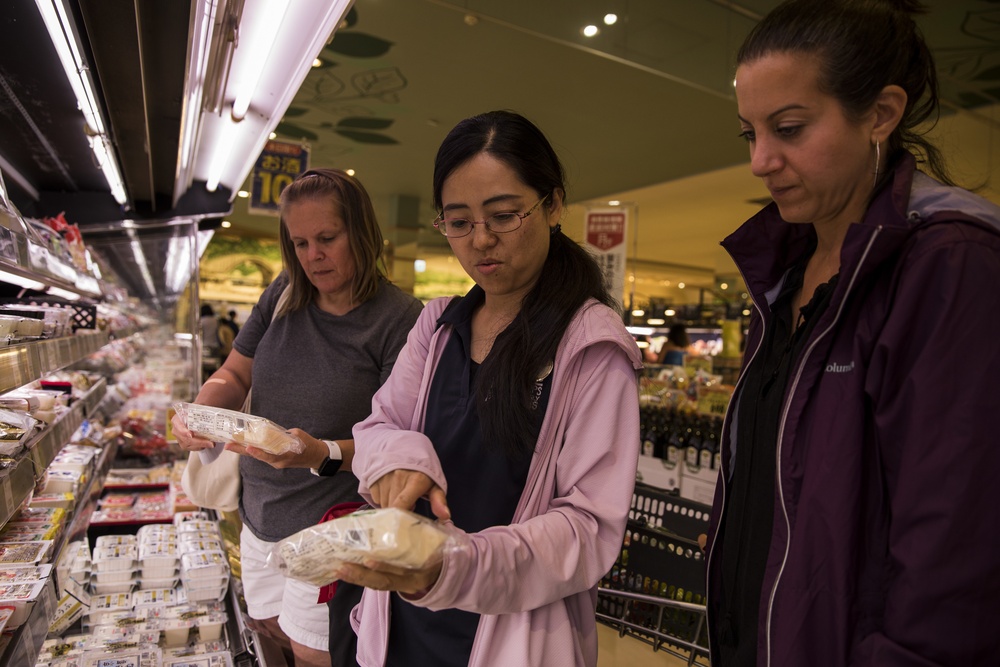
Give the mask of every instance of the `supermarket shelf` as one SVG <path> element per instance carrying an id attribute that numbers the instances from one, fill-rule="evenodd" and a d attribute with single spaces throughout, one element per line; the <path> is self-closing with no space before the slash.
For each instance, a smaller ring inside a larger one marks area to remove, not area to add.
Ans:
<path id="1" fill-rule="evenodd" d="M 0 348 L 0 393 L 4 393 L 34 381 L 46 374 L 77 362 L 99 350 L 109 342 L 109 335 L 105 332 L 96 331 L 76 334 L 72 336 L 28 342 Z"/>
<path id="2" fill-rule="evenodd" d="M 0 477 L 0 526 L 4 525 L 27 498 L 34 487 L 34 480 L 41 475 L 79 426 L 85 416 L 91 414 L 106 394 L 107 384 L 105 379 L 101 378 L 92 388 L 65 413 L 27 445 L 27 453 L 21 456 L 14 467 L 6 470 Z"/>
<path id="3" fill-rule="evenodd" d="M 48 631 L 49 624 L 54 614 L 58 599 L 58 593 L 54 587 L 54 570 L 44 599 L 35 605 L 24 624 L 17 630 L 4 656 L 0 658 L 0 667 L 16 667 L 35 664 Z M 73 515 L 65 529 L 52 554 L 50 562 L 54 565 L 58 563 L 65 545 L 74 540 L 85 537 L 92 511 L 102 492 L 105 479 L 117 452 L 117 441 L 113 439 L 104 445 L 89 482 L 79 493 L 77 503 Z"/>

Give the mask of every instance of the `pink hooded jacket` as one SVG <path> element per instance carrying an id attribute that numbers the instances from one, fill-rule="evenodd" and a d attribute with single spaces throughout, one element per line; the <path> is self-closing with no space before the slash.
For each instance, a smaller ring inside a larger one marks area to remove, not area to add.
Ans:
<path id="1" fill-rule="evenodd" d="M 482 614 L 470 657 L 470 666 L 593 666 L 597 663 L 596 585 L 611 567 L 620 551 L 635 479 L 639 444 L 637 372 L 642 367 L 640 351 L 614 311 L 592 300 L 575 314 L 557 350 L 549 403 L 524 488 L 511 525 L 494 527 L 471 535 L 469 548 L 447 554 L 437 584 L 414 604 L 435 610 L 457 608 Z M 391 376 L 374 397 L 372 416 L 354 427 L 356 447 L 353 471 L 360 481 L 360 494 L 370 501 L 369 485 L 390 471 L 403 468 L 424 472 L 447 492 L 448 487 L 432 443 L 422 432 L 427 391 L 451 328 L 436 324 L 449 299 L 436 299 L 424 309 L 397 360 Z M 358 638 L 358 663 L 363 667 L 381 667 L 385 660 L 389 628 L 389 594 L 368 589 L 351 617 Z"/>

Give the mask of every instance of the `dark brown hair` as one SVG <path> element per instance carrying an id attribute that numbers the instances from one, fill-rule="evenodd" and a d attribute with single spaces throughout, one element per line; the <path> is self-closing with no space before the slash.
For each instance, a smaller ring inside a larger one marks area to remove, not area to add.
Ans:
<path id="1" fill-rule="evenodd" d="M 926 7 L 914 0 L 790 0 L 778 6 L 752 29 L 738 52 L 737 65 L 747 64 L 772 53 L 798 53 L 814 55 L 820 62 L 820 90 L 838 99 L 849 118 L 859 119 L 871 110 L 880 92 L 888 85 L 898 85 L 906 92 L 907 102 L 900 122 L 888 140 L 887 153 L 891 159 L 902 150 L 910 150 L 943 182 L 954 185 L 940 152 L 917 128 L 930 118 L 937 119 L 939 111 L 938 83 L 933 57 L 912 15 L 926 13 Z"/>

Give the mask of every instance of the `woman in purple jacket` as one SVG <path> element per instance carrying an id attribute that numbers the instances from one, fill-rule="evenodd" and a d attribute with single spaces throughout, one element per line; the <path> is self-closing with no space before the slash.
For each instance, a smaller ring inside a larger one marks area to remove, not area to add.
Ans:
<path id="1" fill-rule="evenodd" d="M 595 612 L 597 583 L 612 565 L 620 548 L 635 478 L 639 439 L 637 372 L 641 367 L 640 352 L 611 304 L 595 259 L 559 229 L 565 195 L 561 166 L 549 143 L 534 124 L 515 113 L 487 113 L 460 122 L 443 141 L 434 168 L 434 201 L 441 213 L 434 223 L 476 285 L 462 298 L 432 300 L 416 323 L 388 381 L 374 397 L 372 416 L 354 428 L 356 449 L 353 465 L 363 495 L 377 506 L 412 508 L 427 516 L 449 519 L 468 536 L 468 547 L 445 554 L 444 563 L 417 573 L 345 565 L 340 577 L 367 587 L 353 620 L 358 633 L 358 662 L 362 667 L 499 665 L 594 666 L 597 659 Z"/>
<path id="2" fill-rule="evenodd" d="M 709 627 L 713 666 L 957 666 L 997 664 L 1000 647 L 1000 523 L 983 517 L 1000 506 L 1000 448 L 996 444 L 1000 365 L 996 335 L 1000 328 L 1000 208 L 950 184 L 938 153 L 916 130 L 938 110 L 935 64 L 911 16 L 920 8 L 913 1 L 795 0 L 780 5 L 753 29 L 739 52 L 735 88 L 742 134 L 749 143 L 752 172 L 763 180 L 774 201 L 723 242 L 740 268 L 754 302 L 744 366 L 725 424 L 721 473 L 709 542 Z M 918 155 L 939 181 L 915 170 Z"/>

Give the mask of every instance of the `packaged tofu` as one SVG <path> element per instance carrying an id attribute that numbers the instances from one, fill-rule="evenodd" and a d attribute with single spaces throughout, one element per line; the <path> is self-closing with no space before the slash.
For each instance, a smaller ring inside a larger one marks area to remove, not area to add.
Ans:
<path id="1" fill-rule="evenodd" d="M 275 455 L 291 452 L 300 453 L 305 449 L 304 444 L 296 437 L 287 432 L 284 428 L 267 419 L 236 411 L 188 403 L 175 403 L 174 407 L 192 433 L 213 441 L 223 443 L 231 441 L 261 449 Z"/>
<path id="2" fill-rule="evenodd" d="M 280 569 L 286 576 L 318 586 L 323 586 L 335 580 L 335 573 L 343 563 L 360 563 L 369 559 L 403 568 L 421 569 L 442 558 L 445 548 L 451 539 L 453 547 L 458 539 L 434 522 L 413 512 L 392 508 L 360 511 L 304 529 L 277 543 L 268 556 L 268 563 Z"/>

